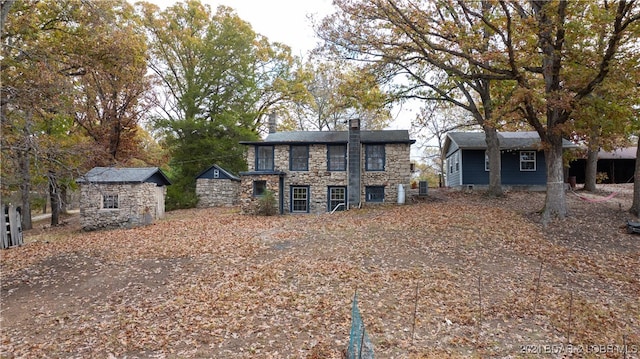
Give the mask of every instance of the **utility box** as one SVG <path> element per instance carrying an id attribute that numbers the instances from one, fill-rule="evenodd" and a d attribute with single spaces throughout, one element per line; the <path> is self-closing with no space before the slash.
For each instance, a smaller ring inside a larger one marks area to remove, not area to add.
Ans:
<path id="1" fill-rule="evenodd" d="M 419 196 L 427 196 L 428 194 L 428 181 L 419 181 Z"/>

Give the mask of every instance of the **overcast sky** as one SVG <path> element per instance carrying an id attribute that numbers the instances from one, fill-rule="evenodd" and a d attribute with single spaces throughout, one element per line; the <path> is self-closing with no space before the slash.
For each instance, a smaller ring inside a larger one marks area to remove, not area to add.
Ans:
<path id="1" fill-rule="evenodd" d="M 224 5 L 235 9 L 240 18 L 250 23 L 254 31 L 265 36 L 272 42 L 280 42 L 290 46 L 294 55 L 305 57 L 308 51 L 314 48 L 318 40 L 315 36 L 312 25 L 311 17 L 318 21 L 323 17 L 333 12 L 333 7 L 330 0 L 220 0 L 200 0 L 204 4 L 209 5 L 214 13 L 219 5 Z M 178 1 L 170 0 L 147 0 L 158 5 L 162 8 L 173 5 Z"/>

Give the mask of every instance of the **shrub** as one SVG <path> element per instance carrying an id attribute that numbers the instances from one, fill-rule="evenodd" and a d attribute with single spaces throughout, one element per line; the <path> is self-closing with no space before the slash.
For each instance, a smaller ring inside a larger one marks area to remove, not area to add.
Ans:
<path id="1" fill-rule="evenodd" d="M 269 216 L 274 216 L 277 212 L 277 204 L 276 199 L 272 191 L 266 190 L 263 194 L 259 199 L 256 211 L 256 215 Z"/>

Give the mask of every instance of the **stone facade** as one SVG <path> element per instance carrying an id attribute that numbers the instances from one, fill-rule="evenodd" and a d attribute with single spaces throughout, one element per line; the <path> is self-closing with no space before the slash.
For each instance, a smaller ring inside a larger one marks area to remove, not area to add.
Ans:
<path id="1" fill-rule="evenodd" d="M 80 219 L 82 228 L 86 230 L 91 230 L 111 228 L 130 228 L 151 223 L 156 219 L 164 217 L 164 201 L 166 193 L 166 187 L 157 185 L 156 183 L 147 182 L 143 183 L 118 184 L 114 183 L 81 183 Z M 117 203 L 117 208 L 104 208 L 105 202 L 104 197 L 108 195 L 113 203 Z"/>
<path id="2" fill-rule="evenodd" d="M 323 213 L 329 211 L 328 204 L 328 195 L 329 187 L 339 186 L 348 187 L 348 171 L 327 171 L 327 144 L 309 144 L 309 150 L 308 171 L 290 171 L 289 163 L 290 145 L 274 145 L 274 168 L 276 172 L 281 172 L 283 180 L 283 209 L 285 214 L 291 211 L 291 188 L 297 186 L 308 187 L 309 195 L 308 201 L 310 213 Z M 365 171 L 365 144 L 361 150 L 361 192 L 360 197 L 363 205 L 372 204 L 365 201 L 366 186 L 384 186 L 385 190 L 384 202 L 391 203 L 397 203 L 398 185 L 402 184 L 405 188 L 409 188 L 410 182 L 410 143 L 390 143 L 385 145 L 385 171 Z M 255 172 L 255 151 L 251 148 L 247 153 L 247 162 L 250 176 L 243 173 L 240 194 L 242 210 L 245 213 L 253 213 L 253 207 L 257 200 L 253 195 L 253 183 L 257 180 L 267 180 L 269 189 L 279 198 L 279 190 L 278 175 L 268 175 Z"/>
<path id="3" fill-rule="evenodd" d="M 254 174 L 249 174 L 241 176 L 240 195 L 240 204 L 242 213 L 249 214 L 255 214 L 260 197 L 254 195 L 254 181 L 265 181 L 266 185 L 266 189 L 272 192 L 277 201 L 280 196 L 280 181 L 281 175 L 277 173 L 266 173 L 262 174 L 256 173 Z M 278 202 L 275 206 L 279 206 Z"/>
<path id="4" fill-rule="evenodd" d="M 237 205 L 239 201 L 240 181 L 237 181 L 229 179 L 220 179 L 198 178 L 196 181 L 196 193 L 198 197 L 198 202 L 197 207 L 202 208 L 222 206 L 232 206 Z"/>

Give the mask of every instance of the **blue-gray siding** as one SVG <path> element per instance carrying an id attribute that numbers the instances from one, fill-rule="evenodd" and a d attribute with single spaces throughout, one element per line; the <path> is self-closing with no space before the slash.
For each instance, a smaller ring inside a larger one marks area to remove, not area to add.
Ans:
<path id="1" fill-rule="evenodd" d="M 503 185 L 546 185 L 546 165 L 543 151 L 536 151 L 536 171 L 520 171 L 520 151 L 514 150 L 512 151 L 502 151 L 501 154 L 501 180 Z M 485 150 L 462 150 L 462 173 L 463 185 L 489 185 L 489 172 L 485 170 Z M 454 186 L 459 184 L 453 184 L 449 181 L 448 186 Z"/>
<path id="2" fill-rule="evenodd" d="M 445 170 L 446 172 L 446 180 L 447 186 L 452 187 L 460 186 L 462 183 L 462 167 L 458 170 L 456 170 L 455 165 L 456 156 L 460 156 L 460 151 L 454 151 L 447 156 L 447 160 L 445 164 L 446 166 Z M 453 171 L 451 170 L 453 166 Z M 462 163 L 459 164 L 462 165 Z"/>

